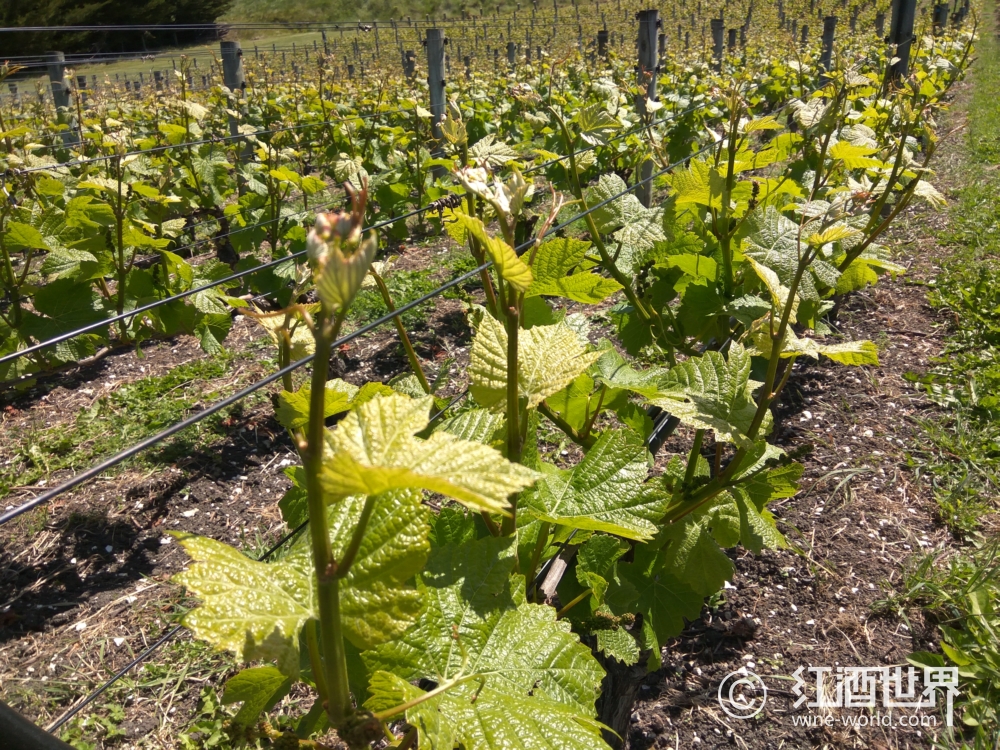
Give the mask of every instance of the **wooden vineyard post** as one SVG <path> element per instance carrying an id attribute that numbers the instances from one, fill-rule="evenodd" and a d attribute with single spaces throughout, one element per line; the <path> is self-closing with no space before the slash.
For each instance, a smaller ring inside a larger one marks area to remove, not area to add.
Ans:
<path id="1" fill-rule="evenodd" d="M 223 83 L 238 98 L 242 98 L 246 85 L 245 76 L 242 63 L 242 51 L 240 41 L 221 41 L 220 49 L 223 71 Z M 234 115 L 229 115 L 229 128 L 231 136 L 237 136 L 239 132 L 239 123 Z M 249 144 L 245 144 L 239 156 L 241 162 L 249 161 L 251 155 Z M 243 191 L 243 185 L 241 180 L 239 186 L 241 194 Z"/>
<path id="2" fill-rule="evenodd" d="M 61 138 L 65 146 L 70 146 L 80 142 L 75 138 L 72 128 L 72 119 L 69 113 L 70 99 L 70 85 L 65 76 L 65 54 L 59 50 L 47 53 L 48 61 L 47 70 L 54 104 L 56 109 L 57 123 L 69 126 L 66 130 L 61 131 Z"/>
<path id="3" fill-rule="evenodd" d="M 445 112 L 445 89 L 444 46 L 446 42 L 442 29 L 432 28 L 427 30 L 424 43 L 426 50 L 428 70 L 428 80 L 433 137 L 439 142 L 433 153 L 436 158 L 443 155 L 440 143 L 442 136 L 440 124 Z M 432 171 L 435 178 L 443 177 L 445 173 L 444 167 L 436 166 Z"/>
<path id="4" fill-rule="evenodd" d="M 598 56 L 603 59 L 607 57 L 608 39 L 608 31 L 606 28 L 598 31 L 597 36 L 597 48 Z"/>
<path id="5" fill-rule="evenodd" d="M 712 56 L 714 61 L 715 71 L 721 71 L 723 52 L 724 19 L 711 19 L 711 29 L 713 48 Z"/>
<path id="6" fill-rule="evenodd" d="M 640 93 L 636 104 L 637 110 L 641 115 L 647 115 L 646 100 L 656 101 L 659 65 L 658 34 L 661 23 L 658 10 L 639 11 L 638 44 L 638 80 L 641 92 L 644 85 L 646 89 L 645 94 Z M 653 161 L 648 158 L 642 162 L 640 170 L 640 180 L 646 180 L 636 187 L 636 195 L 644 206 L 649 207 L 652 196 L 652 185 Z"/>
<path id="7" fill-rule="evenodd" d="M 824 72 L 829 72 L 832 68 L 832 56 L 835 37 L 835 32 L 837 21 L 837 16 L 826 16 L 823 20 L 822 45 L 820 64 Z M 827 79 L 824 75 L 824 81 Z"/>
<path id="8" fill-rule="evenodd" d="M 913 39 L 913 30 L 916 12 L 916 0 L 893 0 L 889 37 L 889 43 L 894 49 L 890 50 L 891 57 L 896 58 L 896 62 L 889 66 L 886 78 L 886 84 L 896 82 L 908 74 L 910 49 Z"/>
<path id="9" fill-rule="evenodd" d="M 885 30 L 884 31 L 885 15 L 883 12 L 878 12 L 875 17 L 875 27 L 877 35 L 881 38 L 884 38 Z"/>

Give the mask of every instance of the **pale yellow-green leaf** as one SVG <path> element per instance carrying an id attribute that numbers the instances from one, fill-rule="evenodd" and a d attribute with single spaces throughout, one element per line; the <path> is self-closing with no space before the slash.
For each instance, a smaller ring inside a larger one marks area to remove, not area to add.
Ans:
<path id="1" fill-rule="evenodd" d="M 254 561 L 228 545 L 205 537 L 176 533 L 177 538 L 196 564 L 173 578 L 202 600 L 202 605 L 185 614 L 183 624 L 194 632 L 195 636 L 219 648 L 234 653 L 240 661 L 274 660 L 284 674 L 296 674 L 298 667 L 298 634 L 304 623 L 315 615 L 314 594 L 310 578 L 300 566 L 284 562 L 264 563 Z"/>
<path id="2" fill-rule="evenodd" d="M 761 280 L 770 293 L 773 303 L 778 310 L 783 310 L 788 300 L 790 289 L 782 284 L 776 272 L 753 259 L 750 255 L 745 255 L 745 259 L 751 266 L 756 274 Z M 793 308 L 790 320 L 794 322 L 797 318 L 797 312 L 799 300 L 797 296 L 792 302 Z"/>
<path id="3" fill-rule="evenodd" d="M 328 454 L 325 458 L 322 473 L 323 486 L 331 499 L 357 494 L 373 495 L 399 488 L 417 488 L 440 493 L 478 510 L 505 513 L 509 495 L 530 486 L 537 477 L 536 472 L 508 461 L 496 450 L 480 443 L 463 440 L 445 432 L 435 432 L 426 441 L 413 436 L 428 425 L 433 397 L 414 399 L 399 393 L 377 397 L 359 407 L 344 419 L 327 437 Z"/>
<path id="4" fill-rule="evenodd" d="M 847 141 L 839 141 L 829 149 L 828 156 L 833 159 L 842 161 L 848 169 L 868 168 L 882 166 L 881 161 L 870 156 L 877 153 L 877 149 L 854 145 Z"/>
<path id="5" fill-rule="evenodd" d="M 822 355 L 842 364 L 854 366 L 870 365 L 879 366 L 877 346 L 873 342 L 865 340 L 845 342 L 837 344 L 823 344 L 810 338 L 799 338 L 789 326 L 782 345 L 781 358 L 790 358 L 802 355 L 818 359 Z M 770 358 L 773 347 L 771 337 L 765 325 L 751 332 L 752 343 L 764 357 Z"/>
<path id="6" fill-rule="evenodd" d="M 847 240 L 853 240 L 862 234 L 859 230 L 843 223 L 838 223 L 831 226 L 819 233 L 814 233 L 807 238 L 810 245 L 821 245 L 829 243 Z"/>
<path id="7" fill-rule="evenodd" d="M 296 361 L 315 353 L 315 340 L 313 334 L 300 314 L 296 312 L 287 314 L 283 311 L 275 313 L 262 313 L 255 308 L 251 312 L 250 317 L 264 329 L 275 344 L 279 346 L 282 335 L 281 331 L 287 326 L 289 332 L 291 361 Z M 309 311 L 313 313 L 319 309 L 319 305 L 309 305 Z"/>
<path id="8" fill-rule="evenodd" d="M 493 237 L 488 234 L 481 220 L 458 211 L 449 210 L 444 213 L 445 221 L 453 225 L 448 231 L 454 238 L 459 236 L 458 227 L 465 231 L 460 235 L 466 237 L 470 235 L 477 239 L 481 247 L 485 250 L 500 276 L 520 292 L 526 292 L 532 283 L 533 278 L 531 268 L 521 260 L 510 246 L 499 237 Z"/>
<path id="9" fill-rule="evenodd" d="M 601 352 L 587 352 L 577 333 L 565 323 L 536 327 L 518 332 L 518 376 L 519 396 L 527 400 L 529 408 L 534 408 L 547 397 L 561 390 L 600 357 Z M 469 375 L 472 383 L 471 390 L 477 401 L 486 407 L 496 404 L 505 399 L 507 379 L 507 334 L 502 324 L 487 314 L 479 326 L 470 357 Z"/>

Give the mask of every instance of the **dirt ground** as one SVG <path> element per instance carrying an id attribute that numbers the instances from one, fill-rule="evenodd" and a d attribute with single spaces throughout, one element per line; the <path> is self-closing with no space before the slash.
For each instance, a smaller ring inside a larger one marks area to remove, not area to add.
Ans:
<path id="1" fill-rule="evenodd" d="M 930 634 L 916 618 L 913 632 L 898 618 L 876 614 L 875 608 L 913 554 L 950 544 L 930 493 L 907 469 L 907 451 L 917 437 L 914 420 L 932 407 L 903 375 L 924 369 L 940 349 L 943 324 L 928 306 L 921 281 L 934 276 L 935 235 L 944 214 L 912 209 L 892 236 L 908 274 L 849 297 L 837 312 L 836 326 L 845 336 L 878 343 L 882 367 L 855 371 L 827 363 L 798 364 L 775 415 L 776 440 L 789 450 L 811 444 L 800 494 L 771 506 L 793 548 L 759 555 L 731 549 L 738 573 L 717 602 L 663 650 L 663 669 L 645 678 L 628 739 L 632 748 L 926 747 L 929 738 L 917 729 L 802 728 L 794 726 L 790 674 L 799 666 L 875 666 L 904 664 L 907 653 L 930 646 Z M 276 503 L 290 483 L 282 471 L 297 459 L 267 400 L 230 415 L 212 447 L 151 468 L 125 468 L 59 497 L 43 514 L 30 514 L 0 529 L 0 687 L 5 701 L 45 726 L 162 635 L 190 602 L 168 580 L 187 560 L 166 530 L 197 531 L 259 555 L 283 531 Z M 154 655 L 113 698 L 121 707 L 114 747 L 171 746 L 168 736 L 192 722 L 201 688 L 232 667 L 225 657 L 201 651 L 182 631 L 171 648 L 189 648 L 189 665 L 181 670 Z M 117 352 L 88 367 L 51 378 L 17 398 L 3 397 L 3 432 L 70 423 L 77 413 L 125 382 L 160 373 L 205 356 L 190 338 L 147 344 L 141 361 L 130 351 Z M 388 379 L 408 368 L 391 325 L 341 348 L 333 364 L 334 374 L 356 383 Z M 413 339 L 421 357 L 434 364 L 453 357 L 456 374 L 464 370 L 471 341 L 458 300 L 442 300 Z M 743 722 L 723 714 L 715 695 L 722 677 L 742 666 L 762 676 L 770 693 L 762 718 Z M 953 116 L 952 132 L 940 145 L 936 185 L 945 193 L 956 178 L 963 132 Z M 434 266 L 439 247 L 409 249 L 399 263 L 402 269 Z M 245 346 L 261 338 L 248 320 L 239 318 L 226 346 Z M 233 378 L 234 390 L 268 372 L 250 359 Z M 4 508 L 31 498 L 43 484 L 13 489 L 0 503 Z M 16 460 L 18 446 L 0 438 L 0 462 Z M 50 487 L 73 473 L 61 471 L 46 479 Z M 460 377 L 445 395 L 461 391 Z"/>

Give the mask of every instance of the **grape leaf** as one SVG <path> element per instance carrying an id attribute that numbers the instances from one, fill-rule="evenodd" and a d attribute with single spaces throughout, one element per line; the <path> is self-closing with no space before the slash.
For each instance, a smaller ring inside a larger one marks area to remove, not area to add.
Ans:
<path id="1" fill-rule="evenodd" d="M 262 712 L 269 710 L 291 689 L 292 680 L 273 666 L 267 665 L 242 670 L 226 682 L 221 703 L 227 705 L 239 702 L 244 703 L 232 721 L 243 727 L 249 727 L 254 725 Z"/>
<path id="2" fill-rule="evenodd" d="M 616 265 L 625 273 L 632 274 L 646 254 L 657 243 L 667 239 L 663 229 L 663 208 L 646 208 L 633 193 L 627 193 L 592 212 L 599 231 L 603 234 L 613 233 L 612 240 L 618 244 Z M 597 184 L 588 189 L 587 205 L 594 206 L 628 189 L 626 183 L 616 174 L 606 174 L 601 176 Z"/>
<path id="3" fill-rule="evenodd" d="M 563 389 L 600 356 L 600 352 L 587 352 L 577 333 L 562 321 L 556 325 L 538 326 L 518 332 L 518 380 L 520 397 L 527 399 L 529 408 L 534 408 L 547 397 Z M 502 324 L 487 314 L 480 323 L 470 356 L 469 374 L 472 384 L 470 390 L 477 401 L 484 406 L 492 406 L 503 401 L 506 395 L 507 373 L 507 334 Z"/>
<path id="4" fill-rule="evenodd" d="M 749 353 L 738 342 L 730 346 L 728 362 L 721 353 L 710 351 L 672 367 L 662 384 L 660 394 L 649 400 L 693 428 L 713 430 L 717 439 L 733 443 L 740 447 L 750 448 L 754 444 L 745 433 L 749 428 L 757 409 L 751 393 L 760 384 L 749 379 L 751 360 Z"/>
<path id="5" fill-rule="evenodd" d="M 531 485 L 537 477 L 536 472 L 508 461 L 496 450 L 481 443 L 460 439 L 446 432 L 435 432 L 425 441 L 413 436 L 427 426 L 433 397 L 414 399 L 396 392 L 391 395 L 380 395 L 351 412 L 327 437 L 329 455 L 325 458 L 321 477 L 325 490 L 332 499 L 355 494 L 373 495 L 397 488 L 418 488 L 443 494 L 475 509 L 506 513 L 508 496 Z"/>
<path id="6" fill-rule="evenodd" d="M 579 266 L 585 259 L 587 250 L 591 247 L 589 242 L 566 238 L 558 238 L 545 241 L 537 248 L 531 268 L 535 278 L 526 296 L 531 297 L 544 295 L 564 297 L 587 304 L 593 304 L 602 300 L 619 290 L 621 286 L 616 281 L 602 277 L 597 274 L 587 271 L 571 274 L 572 270 Z"/>
<path id="7" fill-rule="evenodd" d="M 611 629 L 597 631 L 596 638 L 598 651 L 626 665 L 631 665 L 638 662 L 640 655 L 640 648 L 634 636 L 624 628 L 616 627 Z"/>
<path id="8" fill-rule="evenodd" d="M 786 358 L 804 355 L 817 360 L 822 355 L 842 364 L 857 366 L 868 365 L 879 366 L 878 349 L 873 342 L 865 340 L 844 342 L 836 344 L 823 344 L 811 338 L 799 338 L 789 325 L 786 330 L 780 357 Z M 752 332 L 752 340 L 755 347 L 764 357 L 770 358 L 773 346 L 771 337 L 766 327 L 760 327 Z"/>
<path id="9" fill-rule="evenodd" d="M 525 494 L 522 503 L 541 519 L 575 528 L 605 532 L 637 540 L 651 539 L 657 532 L 656 520 L 662 519 L 669 497 L 658 488 L 644 483 L 648 473 L 647 451 L 641 438 L 630 430 L 606 431 L 587 452 L 582 461 L 571 470 L 561 470 L 543 463 L 544 479 L 530 492 Z"/>
<path id="10" fill-rule="evenodd" d="M 240 661 L 273 660 L 284 675 L 296 675 L 299 665 L 298 634 L 304 624 L 315 615 L 314 590 L 308 575 L 300 566 L 282 561 L 268 564 L 252 560 L 228 545 L 208 538 L 179 532 L 173 532 L 195 563 L 172 579 L 184 586 L 203 603 L 185 615 L 182 622 L 197 637 L 220 649 L 234 653 Z"/>
<path id="11" fill-rule="evenodd" d="M 448 210 L 443 213 L 448 232 L 457 242 L 464 243 L 468 236 L 475 237 L 492 261 L 500 276 L 520 292 L 526 292 L 532 284 L 533 278 L 532 270 L 503 239 L 488 234 L 481 219 L 453 210 Z"/>
<path id="12" fill-rule="evenodd" d="M 639 611 L 650 625 L 660 643 L 679 634 L 684 626 L 684 618 L 694 620 L 700 615 L 703 600 L 703 596 L 691 588 L 683 577 L 664 567 L 664 553 L 650 545 L 638 545 L 635 550 L 634 562 L 618 564 L 619 576 L 627 586 L 615 586 L 608 594 L 609 607 L 617 614 Z"/>
<path id="13" fill-rule="evenodd" d="M 448 545 L 434 551 L 418 584 L 426 606 L 418 623 L 396 641 L 386 643 L 363 655 L 369 671 L 374 674 L 366 707 L 374 711 L 386 710 L 425 693 L 408 683 L 425 677 L 449 688 L 406 712 L 407 720 L 418 728 L 420 747 L 451 748 L 456 742 L 471 750 L 499 748 L 548 749 L 604 748 L 600 733 L 601 725 L 592 719 L 603 670 L 565 621 L 557 620 L 553 608 L 525 603 L 522 587 L 507 587 L 514 560 L 512 540 L 489 538 L 461 545 Z"/>
<path id="14" fill-rule="evenodd" d="M 309 533 L 298 537 L 283 560 L 271 563 L 256 562 L 226 544 L 192 534 L 174 533 L 195 563 L 173 578 L 203 602 L 185 615 L 183 622 L 197 637 L 236 655 L 242 661 L 273 660 L 284 675 L 297 674 L 299 631 L 308 620 L 318 617 Z M 367 530 L 354 563 L 340 587 L 342 621 L 346 637 L 359 649 L 370 648 L 399 634 L 413 623 L 420 608 L 417 590 L 403 584 L 422 567 L 429 548 L 427 511 L 416 492 L 395 492 L 382 495 L 375 499 Z M 334 559 L 339 559 L 348 547 L 366 499 L 354 496 L 327 508 Z"/>

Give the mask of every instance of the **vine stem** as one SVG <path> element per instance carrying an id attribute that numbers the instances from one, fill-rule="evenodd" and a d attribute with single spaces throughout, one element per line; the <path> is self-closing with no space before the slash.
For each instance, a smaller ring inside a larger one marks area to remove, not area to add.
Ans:
<path id="1" fill-rule="evenodd" d="M 399 316 L 392 318 L 410 364 L 425 393 L 430 394 L 432 390 L 424 372 L 421 364 L 406 330 Z M 390 313 L 395 312 L 396 308 L 388 288 L 380 274 L 376 272 L 374 268 L 370 268 L 369 273 L 373 279 Z"/>
<path id="2" fill-rule="evenodd" d="M 341 627 L 339 592 L 340 580 L 331 547 L 325 501 L 320 479 L 325 437 L 324 413 L 326 384 L 332 342 L 338 334 L 345 316 L 343 312 L 338 312 L 331 322 L 326 311 L 321 311 L 316 319 L 315 336 L 316 346 L 311 385 L 308 430 L 302 456 L 305 470 L 314 568 L 316 573 L 321 635 L 324 654 L 323 675 L 327 690 L 326 708 L 334 726 L 341 726 L 350 708 L 350 694 L 347 679 L 346 654 Z"/>
<path id="3" fill-rule="evenodd" d="M 695 433 L 690 452 L 684 480 L 684 485 L 689 486 L 693 480 L 696 472 L 701 449 L 705 433 L 705 429 L 698 429 Z"/>
<path id="4" fill-rule="evenodd" d="M 556 614 L 557 619 L 561 618 L 573 608 L 586 599 L 591 596 L 593 592 L 593 588 L 588 588 L 559 610 Z"/>

